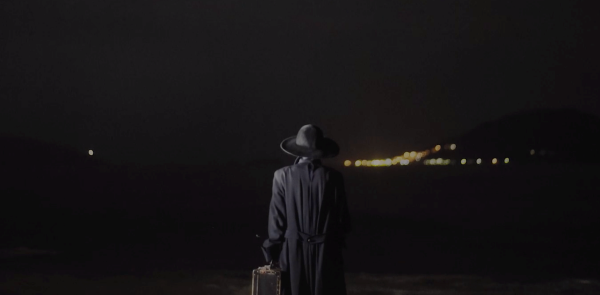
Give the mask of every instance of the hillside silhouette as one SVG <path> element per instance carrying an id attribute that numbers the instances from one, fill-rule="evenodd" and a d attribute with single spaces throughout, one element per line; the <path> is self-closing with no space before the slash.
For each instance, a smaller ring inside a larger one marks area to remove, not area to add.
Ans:
<path id="1" fill-rule="evenodd" d="M 493 121 L 486 122 L 459 136 L 445 139 L 444 143 L 455 143 L 457 147 L 456 151 L 443 150 L 438 153 L 431 155 L 431 157 L 455 158 L 466 157 L 474 158 L 481 157 L 509 157 L 513 160 L 528 160 L 537 159 L 541 156 L 546 156 L 554 161 L 567 161 L 571 160 L 599 162 L 593 156 L 600 146 L 597 139 L 600 134 L 600 118 L 593 115 L 572 109 L 535 109 L 516 113 L 505 116 Z M 534 150 L 535 157 L 531 157 L 531 150 Z"/>

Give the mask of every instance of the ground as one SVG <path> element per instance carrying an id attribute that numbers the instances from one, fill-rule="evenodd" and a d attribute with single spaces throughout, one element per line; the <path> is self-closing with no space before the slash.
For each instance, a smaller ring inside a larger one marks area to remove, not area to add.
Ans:
<path id="1" fill-rule="evenodd" d="M 176 294 L 180 295 L 195 294 L 209 295 L 236 294 L 250 295 L 251 271 L 152 271 L 145 274 L 92 277 L 80 275 L 57 273 L 37 273 L 1 272 L 0 293 L 5 295 L 22 294 L 59 294 L 63 295 L 76 294 L 102 295 L 107 294 L 117 295 L 124 294 L 130 295 L 139 294 L 150 295 L 157 294 Z M 452 294 L 456 295 L 479 294 L 509 295 L 518 294 L 530 295 L 575 294 L 600 294 L 600 281 L 596 279 L 568 278 L 561 278 L 550 281 L 531 281 L 524 277 L 506 278 L 460 275 L 391 275 L 360 273 L 347 273 L 348 294 L 393 295 L 424 294 Z"/>

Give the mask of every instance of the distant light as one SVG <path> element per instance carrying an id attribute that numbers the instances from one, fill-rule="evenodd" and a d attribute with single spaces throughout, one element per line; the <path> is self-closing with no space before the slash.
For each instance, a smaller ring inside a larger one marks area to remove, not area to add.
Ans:
<path id="1" fill-rule="evenodd" d="M 362 162 L 359 160 L 358 159 L 355 163 L 356 168 L 357 167 L 361 166 Z"/>
<path id="2" fill-rule="evenodd" d="M 361 164 L 363 165 L 361 166 L 367 166 L 367 160 L 362 160 Z"/>
<path id="3" fill-rule="evenodd" d="M 478 158 L 476 161 L 477 164 L 481 164 L 482 161 L 481 158 Z"/>
<path id="4" fill-rule="evenodd" d="M 441 145 L 436 145 L 434 149 L 436 150 L 434 151 L 439 151 L 441 149 Z"/>
<path id="5" fill-rule="evenodd" d="M 93 150 L 89 150 L 88 153 L 91 157 L 93 154 Z"/>
<path id="6" fill-rule="evenodd" d="M 436 165 L 437 163 L 438 165 L 443 163 L 443 159 L 442 158 L 438 158 L 436 161 Z"/>
<path id="7" fill-rule="evenodd" d="M 509 163 L 509 158 L 505 158 L 504 163 L 507 164 Z"/>
<path id="8" fill-rule="evenodd" d="M 451 150 L 455 150 L 456 148 L 456 144 L 451 144 L 450 147 Z"/>
<path id="9" fill-rule="evenodd" d="M 346 160 L 344 163 L 345 166 L 347 167 L 351 165 L 353 163 L 349 160 Z"/>
<path id="10" fill-rule="evenodd" d="M 415 157 L 416 156 L 416 152 L 415 151 L 411 151 L 410 153 L 410 157 Z"/>
<path id="11" fill-rule="evenodd" d="M 372 166 L 372 161 L 368 160 L 366 162 L 366 166 Z"/>
<path id="12" fill-rule="evenodd" d="M 496 164 L 498 162 L 497 158 L 493 158 L 492 160 L 492 164 Z"/>
<path id="13" fill-rule="evenodd" d="M 462 159 L 461 162 L 461 164 L 465 165 L 467 162 L 467 160 L 466 159 Z"/>
<path id="14" fill-rule="evenodd" d="M 421 154 L 420 153 L 418 154 L 417 155 L 415 159 L 416 161 L 420 161 L 421 159 Z"/>
<path id="15" fill-rule="evenodd" d="M 409 164 L 409 160 L 408 159 L 404 159 L 400 161 L 401 165 L 408 165 Z"/>
<path id="16" fill-rule="evenodd" d="M 406 158 L 410 157 L 410 152 L 406 152 L 403 154 L 404 158 Z"/>
<path id="17" fill-rule="evenodd" d="M 443 165 L 449 165 L 450 163 L 450 159 L 447 159 L 443 160 Z"/>
<path id="18" fill-rule="evenodd" d="M 371 165 L 376 166 L 377 166 L 381 163 L 380 162 L 379 160 L 373 160 L 371 163 Z"/>
<path id="19" fill-rule="evenodd" d="M 385 160 L 385 164 L 388 166 L 392 165 L 392 160 L 388 158 L 388 159 Z"/>
<path id="20" fill-rule="evenodd" d="M 535 154 L 535 150 L 533 149 L 531 150 L 530 151 L 530 155 L 534 155 Z"/>

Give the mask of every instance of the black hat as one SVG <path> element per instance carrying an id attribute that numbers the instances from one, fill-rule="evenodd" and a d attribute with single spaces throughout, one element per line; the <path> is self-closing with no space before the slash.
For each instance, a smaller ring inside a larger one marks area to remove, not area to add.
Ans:
<path id="1" fill-rule="evenodd" d="M 305 157 L 314 159 L 321 158 L 328 158 L 335 157 L 339 152 L 339 147 L 336 142 L 323 136 L 322 130 L 318 127 L 312 124 L 308 124 L 301 127 L 296 136 L 294 136 L 287 138 L 281 142 L 280 146 L 283 151 L 291 155 Z"/>

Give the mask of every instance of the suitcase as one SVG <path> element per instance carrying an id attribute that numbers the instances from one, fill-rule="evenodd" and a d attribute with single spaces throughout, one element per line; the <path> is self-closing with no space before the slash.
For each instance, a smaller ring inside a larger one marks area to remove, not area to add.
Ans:
<path id="1" fill-rule="evenodd" d="M 281 276 L 281 270 L 277 268 L 273 268 L 269 265 L 265 265 L 265 266 L 254 269 L 252 273 L 252 295 L 282 295 Z"/>

